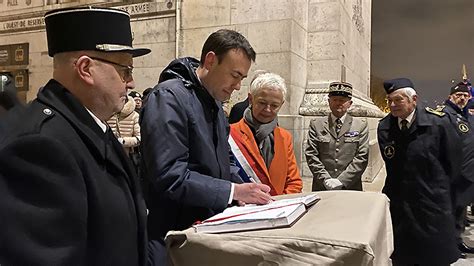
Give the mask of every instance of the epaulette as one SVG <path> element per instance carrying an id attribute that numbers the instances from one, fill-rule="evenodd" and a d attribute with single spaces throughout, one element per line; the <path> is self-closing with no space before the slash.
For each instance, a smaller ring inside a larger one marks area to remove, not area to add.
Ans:
<path id="1" fill-rule="evenodd" d="M 434 114 L 440 117 L 444 116 L 446 114 L 442 111 L 444 107 L 444 105 L 440 110 L 439 106 L 435 109 L 434 109 L 430 107 L 426 107 L 425 110 L 430 113 Z"/>

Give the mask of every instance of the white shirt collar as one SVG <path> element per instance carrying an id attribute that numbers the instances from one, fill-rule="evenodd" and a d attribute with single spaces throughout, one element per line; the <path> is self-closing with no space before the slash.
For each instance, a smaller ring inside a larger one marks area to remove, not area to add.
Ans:
<path id="1" fill-rule="evenodd" d="M 102 130 L 105 133 L 107 129 L 107 125 L 104 123 L 98 118 L 88 109 L 86 107 L 86 111 L 87 110 L 94 120 Z"/>
<path id="2" fill-rule="evenodd" d="M 338 117 L 334 116 L 331 112 L 331 119 L 333 124 L 334 124 L 337 118 Z M 344 123 L 347 113 L 346 113 L 340 118 L 338 119 L 340 119 L 342 124 Z"/>
<path id="3" fill-rule="evenodd" d="M 408 115 L 408 117 L 404 119 L 398 118 L 398 124 L 401 130 L 401 122 L 402 120 L 406 120 L 408 121 L 407 126 L 409 129 L 412 123 L 413 123 L 414 117 L 415 112 L 416 108 Z"/>

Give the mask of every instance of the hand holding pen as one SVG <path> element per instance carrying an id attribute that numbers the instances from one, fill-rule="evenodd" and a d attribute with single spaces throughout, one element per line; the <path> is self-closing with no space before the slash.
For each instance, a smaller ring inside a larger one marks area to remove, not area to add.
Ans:
<path id="1" fill-rule="evenodd" d="M 245 183 L 241 184 L 235 184 L 234 189 L 234 194 L 233 199 L 237 201 L 239 205 L 252 204 L 261 204 L 259 205 L 267 204 L 272 201 L 272 199 L 269 193 L 270 191 L 270 187 L 264 184 L 252 183 Z"/>

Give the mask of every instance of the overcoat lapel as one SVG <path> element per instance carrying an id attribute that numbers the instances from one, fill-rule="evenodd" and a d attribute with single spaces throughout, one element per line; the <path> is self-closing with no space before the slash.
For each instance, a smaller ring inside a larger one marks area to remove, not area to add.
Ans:
<path id="1" fill-rule="evenodd" d="M 132 183 L 129 177 L 134 177 L 133 171 L 130 169 L 124 152 L 120 145 L 113 135 L 111 136 L 103 132 L 82 104 L 67 90 L 55 80 L 50 80 L 48 84 L 52 84 L 51 88 L 38 96 L 38 100 L 48 106 L 53 110 L 61 114 L 70 124 L 78 134 L 82 140 L 89 148 L 92 154 L 96 158 L 98 162 L 103 162 L 105 167 L 112 167 L 124 177 L 130 186 Z"/>
<path id="2" fill-rule="evenodd" d="M 353 119 L 352 116 L 348 115 L 346 115 L 346 117 L 344 121 L 343 125 L 339 133 L 339 136 L 343 136 L 344 134 L 350 130 L 352 123 Z"/>
<path id="3" fill-rule="evenodd" d="M 337 139 L 337 136 L 335 130 L 330 114 L 329 114 L 325 122 L 324 123 L 324 127 L 323 125 L 324 130 L 328 132 L 334 139 Z"/>
<path id="4" fill-rule="evenodd" d="M 252 157 L 256 162 L 259 168 L 261 168 L 266 175 L 268 175 L 268 171 L 264 162 L 259 152 L 258 146 L 255 146 L 252 140 L 254 135 L 250 135 L 246 134 L 249 132 L 241 131 L 242 132 L 244 136 L 243 135 L 244 146 L 248 147 L 249 152 Z"/>
<path id="5" fill-rule="evenodd" d="M 261 179 L 265 179 L 270 183 L 269 175 L 269 171 L 266 166 L 265 162 L 260 154 L 259 149 L 254 138 L 252 133 L 250 129 L 245 123 L 242 119 L 239 123 L 243 123 L 239 125 L 240 134 L 241 133 L 242 134 L 242 138 L 243 144 L 249 152 L 252 158 L 256 163 L 259 171 L 255 171 L 256 173 L 260 172 L 265 174 L 265 176 L 264 177 L 260 176 L 259 177 L 263 183 L 263 180 Z"/>

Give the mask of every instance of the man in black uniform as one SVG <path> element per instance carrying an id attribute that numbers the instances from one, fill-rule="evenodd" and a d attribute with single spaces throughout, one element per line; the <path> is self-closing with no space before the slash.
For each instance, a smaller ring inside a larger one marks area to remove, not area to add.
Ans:
<path id="1" fill-rule="evenodd" d="M 53 57 L 53 77 L 24 112 L 9 112 L 2 122 L 7 125 L 4 133 L 0 135 L 0 259 L 0 265 L 146 265 L 146 209 L 138 181 L 122 148 L 105 122 L 115 113 L 121 110 L 127 98 L 127 89 L 135 87 L 132 72 L 133 57 L 148 54 L 150 49 L 133 49 L 129 14 L 120 10 L 88 7 L 84 8 L 54 10 L 46 13 L 45 20 L 49 55 Z"/>
<path id="2" fill-rule="evenodd" d="M 451 88 L 449 98 L 445 101 L 445 105 L 437 108 L 437 110 L 442 111 L 447 115 L 454 128 L 458 133 L 459 137 L 462 142 L 462 155 L 463 161 L 460 179 L 456 180 L 454 188 L 452 192 L 454 201 L 453 203 L 459 249 L 464 254 L 461 256 L 465 257 L 465 253 L 474 253 L 474 249 L 463 242 L 461 235 L 464 230 L 464 223 L 466 215 L 466 206 L 471 203 L 474 198 L 474 134 L 472 130 L 473 120 L 466 106 L 471 97 L 469 89 L 467 84 L 460 82 Z"/>
<path id="3" fill-rule="evenodd" d="M 386 165 L 387 174 L 386 181 L 383 191 L 390 199 L 390 208 L 393 224 L 395 249 L 392 255 L 393 265 L 448 265 L 457 260 L 460 256 L 455 236 L 455 227 L 452 212 L 452 203 L 451 192 L 453 180 L 458 177 L 461 166 L 461 158 L 456 154 L 461 148 L 457 135 L 444 113 L 417 105 L 417 95 L 411 80 L 404 78 L 384 81 L 391 113 L 381 120 L 378 127 L 378 139 L 381 152 Z"/>

